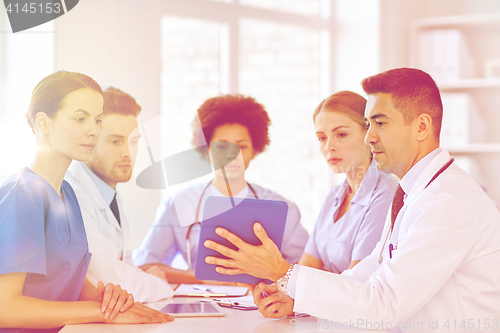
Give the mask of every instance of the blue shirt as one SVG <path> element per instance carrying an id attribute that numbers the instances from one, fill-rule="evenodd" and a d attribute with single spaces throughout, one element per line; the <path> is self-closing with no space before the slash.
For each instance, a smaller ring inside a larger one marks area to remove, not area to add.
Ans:
<path id="1" fill-rule="evenodd" d="M 82 162 L 77 162 L 81 164 L 84 169 L 88 174 L 91 178 L 98 189 L 102 197 L 105 201 L 108 206 L 110 205 L 116 193 L 116 192 L 112 187 L 107 184 L 92 171 Z"/>
<path id="2" fill-rule="evenodd" d="M 393 198 L 397 183 L 396 178 L 376 170 L 375 161 L 372 161 L 356 193 L 350 202 L 351 207 L 342 217 L 335 222 L 340 207 L 347 193 L 349 186 L 346 180 L 342 185 L 334 187 L 327 196 L 315 224 L 314 229 L 304 250 L 308 254 L 322 261 L 326 270 L 336 273 L 340 273 L 346 269 L 353 260 L 361 260 L 370 254 L 377 243 L 380 239 L 386 217 Z"/>
<path id="3" fill-rule="evenodd" d="M 9 177 L 0 187 L 0 274 L 27 272 L 23 290 L 23 295 L 35 298 L 54 301 L 77 301 L 81 291 L 91 255 L 88 251 L 87 240 L 78 202 L 73 190 L 67 182 L 63 181 L 61 188 L 64 202 L 48 182 L 28 168 L 24 168 L 19 172 Z M 30 330 L 10 329 L 0 329 L 0 332 L 24 332 Z"/>

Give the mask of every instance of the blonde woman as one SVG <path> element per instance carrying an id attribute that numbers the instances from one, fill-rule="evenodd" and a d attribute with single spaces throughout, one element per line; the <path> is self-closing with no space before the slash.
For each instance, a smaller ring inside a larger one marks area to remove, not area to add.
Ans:
<path id="1" fill-rule="evenodd" d="M 0 187 L 0 261 L 0 332 L 26 332 L 32 329 L 44 329 L 57 332 L 63 325 L 90 322 L 129 323 L 166 322 L 173 318 L 135 302 L 133 296 L 116 285 L 98 283 L 97 289 L 85 277 L 91 255 L 88 251 L 87 241 L 78 202 L 72 188 L 63 178 L 72 160 L 88 161 L 94 148 L 99 133 L 103 106 L 102 89 L 91 77 L 78 73 L 59 71 L 44 78 L 34 89 L 26 117 L 37 138 L 37 149 L 31 165 L 8 177 Z"/>

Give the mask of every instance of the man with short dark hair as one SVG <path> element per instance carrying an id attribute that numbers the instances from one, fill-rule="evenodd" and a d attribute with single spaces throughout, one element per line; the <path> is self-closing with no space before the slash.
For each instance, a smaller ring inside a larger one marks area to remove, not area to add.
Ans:
<path id="1" fill-rule="evenodd" d="M 120 198 L 116 190 L 117 183 L 123 183 L 130 180 L 137 152 L 140 135 L 138 130 L 137 117 L 142 109 L 131 95 L 113 87 L 104 87 L 103 92 L 104 103 L 102 127 L 99 138 L 90 160 L 86 163 L 74 161 L 71 165 L 66 175 L 66 179 L 74 189 L 79 202 L 86 231 L 90 251 L 92 255 L 87 274 L 88 280 L 94 284 L 98 281 L 111 282 L 120 286 L 133 294 L 136 300 L 142 302 L 147 301 L 152 302 L 173 296 L 173 292 L 166 280 L 165 275 L 158 267 L 152 267 L 146 273 L 135 266 L 131 259 L 131 250 L 127 247 L 128 240 L 129 224 L 124 213 Z"/>
<path id="2" fill-rule="evenodd" d="M 417 69 L 401 68 L 388 71 L 363 80 L 363 87 L 369 95 L 364 117 L 370 127 L 365 138 L 379 169 L 396 175 L 400 180 L 380 241 L 371 254 L 353 268 L 338 275 L 299 265 L 291 265 L 284 260 L 258 223 L 253 230 L 264 245 L 257 247 L 247 244 L 225 230 L 219 228 L 219 234 L 233 243 L 240 251 L 234 251 L 208 240 L 205 245 L 220 252 L 230 259 L 207 257 L 205 261 L 217 265 L 218 272 L 232 275 L 246 273 L 275 281 L 277 285 L 266 286 L 260 282 L 253 290 L 254 299 L 264 316 L 277 318 L 291 314 L 293 310 L 338 322 L 353 322 L 357 328 L 393 329 L 397 331 L 445 331 L 463 331 L 467 328 L 475 332 L 486 331 L 499 325 L 500 293 L 500 215 L 494 204 L 475 181 L 455 164 L 449 154 L 438 146 L 442 114 L 442 106 L 438 88 L 429 75 Z M 271 296 L 261 297 L 263 290 Z"/>

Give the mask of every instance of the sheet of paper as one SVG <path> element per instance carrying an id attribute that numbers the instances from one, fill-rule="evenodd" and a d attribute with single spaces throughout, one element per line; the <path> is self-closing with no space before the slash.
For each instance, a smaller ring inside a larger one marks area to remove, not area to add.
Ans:
<path id="1" fill-rule="evenodd" d="M 227 298 L 221 299 L 221 301 L 235 305 L 243 307 L 254 307 L 256 306 L 252 295 L 250 295 L 246 296 L 233 298 Z"/>
<path id="2" fill-rule="evenodd" d="M 247 287 L 229 286 L 218 285 L 198 284 L 180 284 L 174 292 L 174 296 L 187 296 L 193 294 L 199 294 L 202 296 L 210 297 L 210 294 L 214 294 L 215 297 L 221 297 L 221 295 L 230 296 L 244 296 L 248 291 Z"/>

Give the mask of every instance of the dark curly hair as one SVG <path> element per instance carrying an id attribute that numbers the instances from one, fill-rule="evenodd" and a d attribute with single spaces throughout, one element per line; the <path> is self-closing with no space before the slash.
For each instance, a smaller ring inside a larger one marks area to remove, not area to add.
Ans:
<path id="1" fill-rule="evenodd" d="M 201 131 L 196 118 L 192 121 L 193 137 L 191 142 L 202 155 L 206 156 L 208 148 L 204 144 L 211 141 L 214 131 L 218 127 L 227 124 L 240 124 L 244 126 L 248 129 L 252 142 L 255 153 L 261 153 L 270 142 L 268 131 L 271 122 L 267 113 L 263 106 L 256 102 L 254 98 L 238 94 L 236 95 L 223 95 L 208 99 L 203 103 L 197 111 L 197 117 L 201 126 Z"/>

